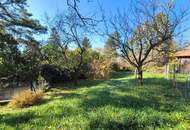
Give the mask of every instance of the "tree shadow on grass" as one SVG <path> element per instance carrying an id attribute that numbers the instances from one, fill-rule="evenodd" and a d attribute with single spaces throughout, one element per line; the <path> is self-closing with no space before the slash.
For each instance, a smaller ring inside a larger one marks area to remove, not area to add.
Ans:
<path id="1" fill-rule="evenodd" d="M 73 83 L 69 83 L 55 84 L 53 88 L 57 88 L 63 90 L 75 90 L 81 88 L 88 88 L 93 87 L 105 82 L 107 80 L 80 80 L 77 84 Z"/>
<path id="2" fill-rule="evenodd" d="M 80 88 L 84 88 L 84 87 L 88 88 L 93 87 L 106 82 L 108 82 L 111 80 L 105 80 L 101 79 L 103 80 L 82 80 L 78 81 L 78 84 L 72 83 L 74 82 L 68 83 L 56 84 L 55 83 L 54 88 L 57 88 L 65 90 L 74 90 Z M 115 72 L 112 74 L 112 78 L 110 79 L 114 79 L 112 80 L 117 79 L 127 77 L 132 75 L 132 73 L 126 72 Z"/>
<path id="3" fill-rule="evenodd" d="M 138 109 L 151 108 L 160 111 L 168 112 L 177 111 L 183 111 L 183 109 L 184 108 L 180 107 L 180 104 L 186 103 L 181 100 L 177 99 L 182 97 L 177 97 L 174 92 L 175 91 L 171 86 L 171 82 L 166 79 L 162 78 L 145 78 L 144 81 L 144 86 L 138 86 L 135 79 L 118 80 L 113 78 L 113 79 L 105 81 L 85 82 L 80 84 L 81 87 L 92 87 L 97 85 L 98 84 L 104 83 L 110 86 L 111 87 L 106 87 L 94 89 L 90 89 L 84 94 L 79 94 L 75 92 L 63 93 L 59 92 L 57 93 L 53 93 L 52 96 L 54 98 L 61 98 L 65 99 L 70 98 L 78 98 L 82 100 L 83 102 L 82 106 L 86 109 L 88 109 L 100 107 L 108 105 L 117 106 L 115 107 L 129 108 Z M 113 94 L 117 91 L 118 92 L 134 93 L 139 96 L 137 97 L 132 95 L 123 95 L 123 96 Z M 166 102 L 164 102 L 160 101 L 164 98 L 166 98 Z M 167 100 L 171 100 L 168 103 Z M 86 98 L 86 97 L 90 97 L 91 98 Z"/>
<path id="4" fill-rule="evenodd" d="M 42 128 L 47 126 L 47 122 L 49 124 L 55 121 L 53 120 L 56 120 L 58 125 L 59 123 L 59 121 L 65 117 L 70 117 L 75 116 L 81 114 L 81 112 L 77 107 L 65 106 L 67 105 L 63 106 L 62 104 L 56 104 L 48 106 L 47 105 L 47 109 L 44 109 L 42 112 L 41 109 L 39 113 L 34 110 L 27 111 L 23 112 L 11 113 L 4 113 L 0 114 L 0 125 L 2 124 L 6 126 L 6 128 L 10 126 L 14 128 L 15 129 L 22 129 L 20 126 L 24 124 L 26 124 L 28 127 L 29 125 L 28 129 L 32 127 L 38 127 Z M 33 122 L 36 120 L 38 122 Z"/>
<path id="5" fill-rule="evenodd" d="M 43 115 L 39 116 L 36 115 L 35 111 L 15 114 L 1 114 L 0 122 L 10 126 L 14 127 L 18 124 L 30 123 L 30 121 L 36 118 L 40 118 L 41 121 L 49 119 L 53 114 L 57 119 L 61 119 L 64 116 L 71 116 L 79 114 L 82 112 L 88 112 L 95 108 L 100 108 L 108 106 L 112 106 L 118 108 L 126 108 L 143 111 L 149 109 L 149 108 L 153 109 L 157 111 L 170 112 L 177 111 L 182 111 L 182 107 L 178 103 L 181 101 L 174 99 L 176 97 L 169 97 L 169 100 L 173 100 L 171 103 L 161 102 L 159 98 L 155 96 L 161 94 L 162 98 L 168 98 L 168 91 L 172 93 L 173 92 L 170 88 L 170 85 L 167 80 L 160 78 L 145 78 L 145 83 L 143 87 L 139 87 L 138 85 L 134 85 L 135 80 L 131 79 L 123 80 L 116 80 L 118 78 L 106 81 L 95 82 L 91 84 L 86 83 L 85 87 L 91 87 L 95 86 L 98 84 L 104 83 L 108 85 L 108 87 L 104 87 L 95 89 L 90 89 L 86 91 L 86 93 L 79 94 L 75 92 L 63 93 L 59 90 L 55 93 L 52 94 L 53 98 L 57 97 L 66 99 L 77 98 L 81 99 L 81 104 L 77 107 L 71 107 L 63 106 L 63 104 L 54 104 L 47 109 L 50 110 L 59 110 L 62 112 L 57 113 L 46 111 L 44 111 Z M 154 119 L 147 119 L 147 122 L 139 122 L 139 116 L 135 112 L 133 117 L 127 117 L 121 122 L 111 118 L 108 119 L 104 114 L 100 117 L 98 116 L 92 120 L 90 116 L 89 124 L 91 129 L 96 129 L 100 128 L 109 129 L 146 129 L 145 127 L 150 125 L 155 126 L 167 125 L 168 124 L 176 125 L 178 123 L 170 119 L 160 116 Z M 115 93 L 119 91 L 123 94 Z M 78 108 L 83 110 L 79 112 Z M 80 87 L 84 87 L 82 83 Z M 127 92 L 124 94 L 121 92 Z M 42 123 L 41 125 L 46 125 Z M 183 103 L 183 101 L 180 102 Z"/>
<path id="6" fill-rule="evenodd" d="M 12 126 L 15 127 L 20 124 L 24 124 L 30 122 L 30 119 L 31 121 L 34 117 L 35 119 L 35 113 L 33 112 L 25 112 L 23 113 L 6 114 L 1 114 L 0 117 L 1 115 L 0 121 L 1 123 L 5 123 L 7 127 L 8 126 Z"/>
<path id="7" fill-rule="evenodd" d="M 78 86 L 77 87 L 77 88 L 88 87 L 92 87 L 102 83 L 109 86 L 107 87 L 99 88 L 95 89 L 91 89 L 87 90 L 85 94 L 79 94 L 75 92 L 63 93 L 60 92 L 52 94 L 52 98 L 64 98 L 62 99 L 78 98 L 82 100 L 83 102 L 82 106 L 86 109 L 88 109 L 100 107 L 108 105 L 125 108 L 142 109 L 146 108 L 150 108 L 154 109 L 158 111 L 170 112 L 175 111 L 183 111 L 183 107 L 179 105 L 185 103 L 181 99 L 180 95 L 176 95 L 176 90 L 172 88 L 171 83 L 171 82 L 166 79 L 162 78 L 145 78 L 144 81 L 144 86 L 140 86 L 137 84 L 135 79 L 118 80 L 116 77 L 111 79 L 112 80 L 102 81 L 102 80 L 91 82 L 92 81 L 87 82 L 85 81 Z M 129 95 L 122 95 L 124 96 L 113 94 L 116 92 L 125 92 Z M 119 77 L 126 77 L 126 74 L 123 75 Z M 135 94 L 138 96 L 134 96 L 133 93 Z M 129 93 L 132 93 L 130 96 Z"/>
<path id="8" fill-rule="evenodd" d="M 113 72 L 112 75 L 112 79 L 127 78 L 125 77 L 131 76 L 134 74 L 131 72 L 126 72 L 128 71 L 124 72 Z"/>
<path id="9" fill-rule="evenodd" d="M 51 101 L 55 99 L 69 99 L 73 98 L 71 99 L 76 98 L 81 98 L 84 96 L 80 94 L 78 94 L 75 92 L 63 93 L 65 92 L 60 92 L 54 93 L 56 92 L 52 93 L 48 95 L 49 97 L 49 101 Z"/>
<path id="10" fill-rule="evenodd" d="M 116 90 L 119 91 L 123 92 L 136 91 L 133 89 L 137 89 L 137 90 L 141 89 L 150 88 L 155 88 L 153 89 L 157 88 L 155 87 L 160 88 L 160 86 L 162 86 L 160 90 L 158 91 L 164 91 L 167 89 L 171 88 L 170 84 L 171 85 L 170 81 L 167 80 L 163 78 L 145 78 L 144 81 L 144 85 L 142 86 L 139 85 L 136 79 L 132 79 L 120 80 L 114 79 L 106 81 L 104 82 L 111 86 L 111 88 Z"/>
<path id="11" fill-rule="evenodd" d="M 173 126 L 175 126 L 179 123 L 178 122 L 168 118 L 162 117 L 153 117 L 143 120 L 145 121 L 139 120 L 139 115 L 136 113 L 132 114 L 134 115 L 125 115 L 130 117 L 123 118 L 125 119 L 121 122 L 122 121 L 118 121 L 113 118 L 111 119 L 102 115 L 101 117 L 96 117 L 95 119 L 91 119 L 90 122 L 90 128 L 93 129 L 101 129 L 118 130 L 145 130 L 150 129 L 163 128 L 163 127 L 168 125 L 169 124 Z M 153 118 L 155 119 L 150 119 Z"/>
<path id="12" fill-rule="evenodd" d="M 159 102 L 142 98 L 140 98 L 133 96 L 126 95 L 124 96 L 115 95 L 110 93 L 109 91 L 105 90 L 100 90 L 102 91 L 98 91 L 89 93 L 90 97 L 92 97 L 93 98 L 85 99 L 83 102 L 82 106 L 86 108 L 84 109 L 91 110 L 93 108 L 99 108 L 110 105 L 111 106 L 122 108 L 131 108 L 140 110 L 146 108 L 153 108 L 157 110 L 159 110 L 159 106 L 162 105 L 164 105 Z M 93 94 L 94 93 L 96 94 Z"/>
<path id="13" fill-rule="evenodd" d="M 184 98 L 188 101 L 190 101 L 190 82 L 188 81 L 177 81 L 176 86 L 177 89 Z"/>
<path id="14" fill-rule="evenodd" d="M 127 79 L 127 81 L 116 80 L 112 80 L 105 82 L 111 86 L 111 87 L 104 88 L 97 90 L 92 90 L 87 93 L 88 96 L 93 98 L 88 98 L 84 100 L 83 104 L 86 109 L 101 107 L 109 105 L 117 107 L 126 108 L 130 108 L 139 110 L 143 109 L 150 108 L 154 109 L 158 111 L 170 112 L 175 111 L 183 111 L 183 107 L 180 106 L 180 104 L 186 103 L 181 100 L 182 97 L 176 97 L 175 93 L 175 90 L 171 88 L 170 83 L 169 81 L 163 78 L 147 78 L 146 77 L 144 86 L 136 86 L 134 85 L 135 81 L 134 79 Z M 119 93 L 127 92 L 123 94 L 125 95 L 119 95 L 114 92 L 121 92 Z M 175 94 L 171 95 L 173 93 Z"/>
<path id="15" fill-rule="evenodd" d="M 151 86 L 149 87 L 153 86 L 157 86 L 160 85 L 158 86 L 170 87 L 172 85 L 170 81 L 164 78 L 145 78 L 143 79 L 144 83 L 143 86 Z M 128 79 L 127 81 L 131 84 L 136 84 L 134 85 L 141 86 L 137 83 L 139 82 L 135 79 Z"/>
<path id="16" fill-rule="evenodd" d="M 157 127 L 167 126 L 169 124 L 172 126 L 176 126 L 179 122 L 163 115 L 153 115 L 146 113 L 146 110 L 148 110 L 152 109 L 156 111 L 163 112 L 167 112 L 180 111 L 182 110 L 180 106 L 170 106 L 170 104 L 164 103 L 158 100 L 153 99 L 153 98 L 133 96 L 129 94 L 130 95 L 119 95 L 114 93 L 108 89 L 101 89 L 101 90 L 93 92 L 94 91 L 91 91 L 87 94 L 91 97 L 90 98 L 84 99 L 81 105 L 86 111 L 91 111 L 95 109 L 102 108 L 109 106 L 113 107 L 114 108 L 125 108 L 139 112 L 145 112 L 148 119 L 145 119 L 141 120 L 141 115 L 137 115 L 139 114 L 134 112 L 132 115 L 126 115 L 122 121 L 119 121 L 115 118 L 110 118 L 110 117 L 103 114 L 98 115 L 94 118 L 90 119 L 90 128 L 93 129 L 110 129 L 115 130 L 119 129 L 123 130 L 128 129 L 136 130 L 141 129 L 145 129 L 149 128 L 153 129 Z"/>

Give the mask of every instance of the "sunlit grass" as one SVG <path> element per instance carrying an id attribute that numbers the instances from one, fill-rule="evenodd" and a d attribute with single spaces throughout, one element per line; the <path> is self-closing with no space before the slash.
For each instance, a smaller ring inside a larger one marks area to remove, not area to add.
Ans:
<path id="1" fill-rule="evenodd" d="M 77 87 L 72 84 L 68 84 L 54 89 L 46 94 L 46 102 L 40 105 L 22 109 L 10 109 L 5 106 L 0 108 L 0 129 L 15 130 L 20 129 L 24 130 L 33 129 L 38 130 L 47 129 L 51 130 L 66 129 L 84 129 L 82 130 L 91 129 L 114 129 L 112 130 L 121 129 L 164 129 L 168 130 L 170 128 L 178 130 L 188 129 L 190 125 L 190 103 L 188 99 L 183 97 L 180 91 L 172 87 L 170 81 L 166 80 L 162 74 L 155 74 L 145 73 L 144 87 L 138 85 L 134 79 L 134 76 L 123 72 L 114 74 L 112 79 L 106 81 L 102 80 L 96 81 L 82 81 Z"/>

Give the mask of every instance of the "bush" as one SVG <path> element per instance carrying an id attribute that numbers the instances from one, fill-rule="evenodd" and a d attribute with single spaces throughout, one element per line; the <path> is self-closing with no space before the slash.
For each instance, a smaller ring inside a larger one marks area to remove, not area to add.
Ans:
<path id="1" fill-rule="evenodd" d="M 109 79 L 111 75 L 111 61 L 108 59 L 102 58 L 98 58 L 100 59 L 94 59 L 91 64 L 91 68 L 89 73 L 89 77 L 92 79 Z"/>
<path id="2" fill-rule="evenodd" d="M 48 64 L 44 65 L 41 68 L 41 75 L 45 80 L 47 82 L 51 85 L 55 84 L 56 83 L 64 83 L 72 81 L 71 71 L 70 73 L 70 71 L 65 69 L 66 70 L 62 70 L 60 67 L 53 65 L 46 65 Z"/>
<path id="3" fill-rule="evenodd" d="M 86 74 L 89 70 L 89 66 L 87 64 L 83 64 L 79 71 L 81 72 L 77 72 L 78 74 L 76 75 L 76 72 L 73 70 L 72 69 L 70 70 L 53 65 L 43 65 L 41 68 L 41 76 L 45 82 L 49 83 L 49 84 L 51 88 L 54 84 L 61 83 L 66 83 L 73 82 L 75 79 L 77 75 L 77 80 L 83 79 L 87 79 L 87 74 Z"/>
<path id="4" fill-rule="evenodd" d="M 19 93 L 14 96 L 13 97 L 11 101 L 8 105 L 9 107 L 14 108 L 21 108 L 30 106 L 40 103 L 42 100 L 44 95 L 43 91 L 40 90 L 36 92 L 36 93 L 29 90 L 24 90 L 26 91 L 23 91 Z"/>
<path id="5" fill-rule="evenodd" d="M 154 65 L 148 65 L 144 67 L 144 69 L 146 72 L 159 73 L 164 73 L 165 71 L 165 67 L 163 67 L 165 66 L 161 67 Z"/>
<path id="6" fill-rule="evenodd" d="M 111 69 L 114 71 L 120 71 L 120 64 L 116 62 L 113 62 L 111 65 Z"/>

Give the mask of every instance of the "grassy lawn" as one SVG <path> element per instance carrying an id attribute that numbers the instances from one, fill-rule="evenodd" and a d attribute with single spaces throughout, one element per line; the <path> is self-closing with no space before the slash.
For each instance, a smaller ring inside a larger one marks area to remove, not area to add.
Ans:
<path id="1" fill-rule="evenodd" d="M 133 76 L 123 72 L 115 74 L 111 80 L 103 81 L 83 81 L 77 87 L 71 84 L 70 84 L 54 89 L 46 95 L 46 102 L 40 105 L 22 109 L 13 110 L 4 106 L 0 106 L 0 129 L 15 130 L 30 130 L 56 130 L 69 129 L 76 130 L 83 129 L 81 130 L 96 129 L 133 129 L 131 130 L 140 129 L 164 129 L 168 130 L 170 128 L 180 130 L 190 129 L 190 100 L 184 98 L 179 90 L 170 87 L 170 82 L 164 79 L 162 75 L 154 74 L 145 74 L 145 84 L 142 88 L 136 85 Z"/>

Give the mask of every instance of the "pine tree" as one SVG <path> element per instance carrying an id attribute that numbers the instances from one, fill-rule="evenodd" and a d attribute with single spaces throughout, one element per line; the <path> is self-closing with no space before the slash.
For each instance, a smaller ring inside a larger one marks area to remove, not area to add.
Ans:
<path id="1" fill-rule="evenodd" d="M 32 58 L 32 56 L 27 57 L 27 60 L 22 58 L 22 53 L 19 47 L 18 48 L 18 44 L 23 43 L 27 46 L 25 47 L 30 47 L 35 46 L 36 42 L 30 42 L 31 40 L 35 41 L 35 39 L 34 35 L 44 33 L 46 30 L 46 28 L 40 24 L 41 23 L 37 20 L 32 18 L 32 14 L 28 12 L 26 0 L 1 0 L 0 3 L 0 55 L 1 61 L 0 70 L 4 70 L 0 72 L 0 77 L 5 77 L 11 80 L 8 82 L 19 82 L 21 77 L 22 78 L 28 75 L 31 77 L 31 73 L 27 73 L 29 72 L 29 68 L 26 62 Z M 31 62 L 30 67 L 34 67 L 35 65 Z"/>
<path id="2" fill-rule="evenodd" d="M 32 14 L 27 11 L 27 7 L 26 0 L 2 0 L 0 3 L 0 30 L 4 30 L 2 31 L 0 31 L 0 42 L 3 43 L 9 43 L 7 44 L 16 43 L 27 43 L 27 40 L 34 36 L 32 35 L 42 33 L 46 31 L 46 28 L 41 25 L 36 19 L 31 18 L 32 16 Z"/>
<path id="3" fill-rule="evenodd" d="M 82 46 L 85 48 L 91 48 L 92 47 L 90 41 L 87 37 L 85 37 L 82 42 Z"/>
<path id="4" fill-rule="evenodd" d="M 53 28 L 52 27 L 50 36 L 48 40 L 48 44 L 50 44 L 54 46 L 60 46 L 61 42 L 60 36 L 56 29 L 57 28 Z"/>
<path id="5" fill-rule="evenodd" d="M 105 51 L 105 54 L 109 57 L 116 57 L 117 55 L 116 40 L 113 38 L 117 38 L 116 35 L 116 33 L 113 33 L 112 36 L 110 36 L 106 42 L 104 47 Z"/>

